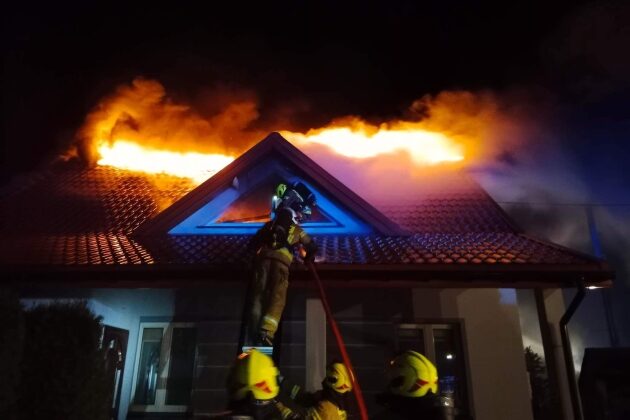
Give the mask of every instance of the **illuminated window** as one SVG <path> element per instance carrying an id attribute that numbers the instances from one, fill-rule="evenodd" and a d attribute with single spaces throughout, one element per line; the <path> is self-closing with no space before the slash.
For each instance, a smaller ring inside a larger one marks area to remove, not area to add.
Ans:
<path id="1" fill-rule="evenodd" d="M 263 163 L 234 178 L 230 186 L 225 187 L 212 195 L 206 204 L 200 207 L 184 220 L 170 230 L 170 234 L 184 235 L 189 234 L 197 235 L 254 234 L 266 221 L 270 220 L 273 196 L 276 186 L 281 182 L 287 183 L 302 182 L 315 194 L 317 203 L 310 220 L 301 224 L 309 234 L 364 234 L 372 232 L 371 228 L 351 211 L 343 206 L 332 196 L 278 163 L 272 160 Z"/>
<path id="2" fill-rule="evenodd" d="M 280 181 L 280 179 L 271 181 L 268 178 L 267 182 L 262 183 L 256 188 L 241 195 L 232 203 L 215 219 L 206 224 L 207 227 L 235 226 L 239 224 L 253 224 L 260 226 L 271 219 L 271 204 L 273 196 L 272 193 Z M 312 215 L 309 220 L 302 223 L 306 227 L 338 226 L 339 222 L 329 215 L 319 206 L 315 206 L 312 210 Z"/>

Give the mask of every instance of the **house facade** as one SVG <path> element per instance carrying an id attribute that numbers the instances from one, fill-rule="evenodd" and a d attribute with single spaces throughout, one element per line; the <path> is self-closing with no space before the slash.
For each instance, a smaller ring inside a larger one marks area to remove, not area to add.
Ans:
<path id="1" fill-rule="evenodd" d="M 94 312 L 104 318 L 104 344 L 121 357 L 116 377 L 115 402 L 118 419 L 161 413 L 204 416 L 221 411 L 226 403 L 225 376 L 239 348 L 251 257 L 245 250 L 249 238 L 269 217 L 269 201 L 274 185 L 281 181 L 302 181 L 317 194 L 318 209 L 304 227 L 320 245 L 316 263 L 364 392 L 371 417 L 382 412 L 373 397 L 384 389 L 384 364 L 397 353 L 410 348 L 423 353 L 437 364 L 442 392 L 448 392 L 460 410 L 477 419 L 532 419 L 530 384 L 525 366 L 522 323 L 532 317 L 525 302 L 533 297 L 539 305 L 534 322 L 540 322 L 546 357 L 554 356 L 561 368 L 562 351 L 556 326 L 565 309 L 560 288 L 609 285 L 612 274 L 603 261 L 522 233 L 484 190 L 463 173 L 446 170 L 425 175 L 411 193 L 398 196 L 394 190 L 381 202 L 359 196 L 274 132 L 213 177 L 196 187 L 184 180 L 163 175 L 149 176 L 106 167 L 86 169 L 67 162 L 8 190 L 2 208 L 5 224 L 2 228 L 2 265 L 28 305 L 60 299 L 86 299 Z M 291 285 L 276 350 L 281 374 L 314 390 L 320 386 L 326 363 L 340 355 L 328 328 L 319 296 L 308 271 L 297 261 L 291 268 Z M 563 369 L 556 369 L 564 417 L 570 418 L 571 402 Z"/>

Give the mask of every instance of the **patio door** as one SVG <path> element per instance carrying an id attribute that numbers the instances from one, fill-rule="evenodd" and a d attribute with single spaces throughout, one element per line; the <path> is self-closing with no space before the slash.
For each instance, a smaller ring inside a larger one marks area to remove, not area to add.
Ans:
<path id="1" fill-rule="evenodd" d="M 141 324 L 140 328 L 133 382 L 131 411 L 150 412 L 188 412 L 191 404 L 191 396 L 196 353 L 196 337 L 197 333 L 194 323 L 158 323 L 150 322 Z"/>

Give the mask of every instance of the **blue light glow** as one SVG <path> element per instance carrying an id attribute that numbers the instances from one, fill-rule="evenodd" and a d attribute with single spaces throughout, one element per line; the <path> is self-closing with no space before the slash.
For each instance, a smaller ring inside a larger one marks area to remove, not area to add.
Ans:
<path id="1" fill-rule="evenodd" d="M 317 196 L 318 210 L 330 221 L 305 222 L 300 225 L 311 235 L 334 234 L 366 234 L 372 232 L 372 228 L 349 211 L 343 208 L 327 195 L 310 183 L 288 171 L 285 165 L 271 159 L 258 165 L 243 175 L 239 175 L 238 188 L 234 188 L 234 182 L 212 198 L 204 205 L 168 232 L 172 234 L 182 235 L 253 235 L 264 224 L 260 222 L 217 222 L 225 211 L 241 196 L 254 188 L 259 188 L 263 181 L 272 174 L 276 174 L 290 182 L 302 182 Z"/>

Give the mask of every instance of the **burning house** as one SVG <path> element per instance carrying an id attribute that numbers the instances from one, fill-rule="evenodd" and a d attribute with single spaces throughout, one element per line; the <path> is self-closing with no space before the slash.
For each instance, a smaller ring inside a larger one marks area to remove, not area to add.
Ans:
<path id="1" fill-rule="evenodd" d="M 480 186 L 459 170 L 427 171 L 411 189 L 392 190 L 366 197 L 352 190 L 275 132 L 235 159 L 221 161 L 222 169 L 199 185 L 189 179 L 164 174 L 152 175 L 101 165 L 89 168 L 70 162 L 58 164 L 7 192 L 2 203 L 2 265 L 12 282 L 19 286 L 25 303 L 55 299 L 85 299 L 94 312 L 103 317 L 106 339 L 120 348 L 124 359 L 118 371 L 115 402 L 118 419 L 150 413 L 191 413 L 203 415 L 221 410 L 226 404 L 225 376 L 239 345 L 250 257 L 245 250 L 248 240 L 269 216 L 269 199 L 278 180 L 302 181 L 315 192 L 319 204 L 313 218 L 303 226 L 320 244 L 316 262 L 372 415 L 380 412 L 372 397 L 383 389 L 383 366 L 395 353 L 409 349 L 420 351 L 436 363 L 444 388 L 451 392 L 457 407 L 477 419 L 531 418 L 530 393 L 515 289 L 535 289 L 546 356 L 557 361 L 556 372 L 565 412 L 571 409 L 568 384 L 563 374 L 561 345 L 549 340 L 559 334 L 559 317 L 565 312 L 559 288 L 608 285 L 613 275 L 603 261 L 530 236 L 520 230 Z M 308 271 L 297 262 L 291 268 L 291 286 L 277 345 L 279 367 L 283 374 L 313 390 L 319 386 L 326 362 L 339 353 L 326 325 L 326 318 Z"/>

